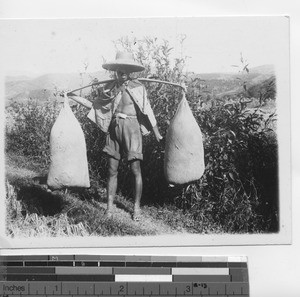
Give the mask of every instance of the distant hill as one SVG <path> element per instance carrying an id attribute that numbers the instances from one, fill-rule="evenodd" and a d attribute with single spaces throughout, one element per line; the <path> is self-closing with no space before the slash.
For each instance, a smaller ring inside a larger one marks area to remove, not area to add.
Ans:
<path id="1" fill-rule="evenodd" d="M 54 94 L 56 90 L 63 91 L 61 90 L 68 91 L 74 89 L 90 84 L 95 77 L 99 80 L 109 79 L 108 73 L 100 70 L 99 72 L 79 74 L 69 73 L 64 73 L 48 74 L 32 78 L 23 75 L 14 77 L 10 76 L 6 77 L 5 84 L 5 93 L 6 105 L 9 105 L 13 101 L 21 102 L 30 99 L 28 98 L 37 99 L 42 102 L 49 99 L 52 100 L 56 100 Z M 262 65 L 262 66 L 251 68 L 249 73 L 203 73 L 201 74 L 189 73 L 190 83 L 199 86 L 199 90 L 221 97 L 227 94 L 229 95 L 241 91 L 243 83 L 246 82 L 248 87 L 258 85 L 276 74 L 272 65 Z M 86 89 L 83 93 L 84 94 L 90 90 Z"/>
<path id="2" fill-rule="evenodd" d="M 275 70 L 273 65 L 262 65 L 254 68 L 250 68 L 249 73 L 246 72 L 242 73 L 214 73 L 192 74 L 190 76 L 190 83 L 199 88 L 199 94 L 204 93 L 218 97 L 222 97 L 228 95 L 236 94 L 244 91 L 243 87 L 245 84 L 248 88 L 259 85 L 270 78 L 275 76 Z"/>
<path id="3" fill-rule="evenodd" d="M 58 90 L 59 91 L 67 91 L 84 86 L 90 83 L 95 78 L 101 80 L 110 78 L 106 72 L 96 72 L 94 73 L 87 73 L 81 75 L 72 73 L 60 74 L 62 73 L 54 74 L 48 74 L 44 75 L 34 78 L 30 78 L 23 76 L 11 77 L 13 76 L 6 77 L 5 84 L 5 93 L 6 105 L 8 105 L 13 101 L 17 101 L 19 102 L 28 100 L 29 98 L 36 99 L 43 101 L 50 99 L 55 99 L 54 93 Z"/>

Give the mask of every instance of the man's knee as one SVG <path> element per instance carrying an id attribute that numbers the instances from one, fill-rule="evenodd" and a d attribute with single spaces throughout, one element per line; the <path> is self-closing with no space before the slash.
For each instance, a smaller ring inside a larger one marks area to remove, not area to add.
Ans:
<path id="1" fill-rule="evenodd" d="M 138 160 L 134 161 L 131 164 L 131 170 L 133 174 L 133 175 L 137 176 L 141 175 L 140 161 Z"/>

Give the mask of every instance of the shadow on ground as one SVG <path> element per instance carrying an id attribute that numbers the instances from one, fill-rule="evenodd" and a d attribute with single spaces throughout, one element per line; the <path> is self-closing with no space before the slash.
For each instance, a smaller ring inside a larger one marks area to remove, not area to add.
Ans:
<path id="1" fill-rule="evenodd" d="M 22 201 L 27 213 L 36 213 L 40 215 L 49 216 L 53 216 L 61 213 L 66 206 L 66 202 L 63 198 L 62 193 L 57 191 L 53 192 L 49 191 L 43 182 L 48 178 L 44 176 L 42 176 L 31 179 L 22 180 L 18 179 L 11 182 L 12 185 L 15 186 L 17 195 L 17 200 Z"/>

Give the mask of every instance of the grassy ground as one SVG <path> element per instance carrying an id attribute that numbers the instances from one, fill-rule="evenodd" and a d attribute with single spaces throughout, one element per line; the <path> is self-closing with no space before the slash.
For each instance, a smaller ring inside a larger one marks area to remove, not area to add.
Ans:
<path id="1" fill-rule="evenodd" d="M 7 233 L 13 237 L 18 236 L 88 236 L 93 235 L 108 236 L 173 234 L 178 233 L 207 233 L 211 231 L 222 232 L 219 229 L 203 222 L 195 221 L 192 216 L 172 206 L 157 207 L 153 206 L 142 206 L 143 219 L 139 222 L 134 222 L 131 218 L 133 207 L 132 200 L 123 198 L 120 194 L 116 196 L 114 214 L 112 218 L 106 218 L 104 214 L 106 209 L 106 190 L 95 183 L 88 189 L 72 189 L 56 191 L 50 191 L 46 185 L 47 168 L 42 168 L 40 164 L 18 155 L 6 154 L 6 192 L 7 222 Z"/>

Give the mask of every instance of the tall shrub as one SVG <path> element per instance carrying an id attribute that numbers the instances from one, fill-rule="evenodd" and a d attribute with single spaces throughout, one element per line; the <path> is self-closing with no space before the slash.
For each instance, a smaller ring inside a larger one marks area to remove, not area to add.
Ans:
<path id="1" fill-rule="evenodd" d="M 49 165 L 49 137 L 52 126 L 58 114 L 60 107 L 59 103 L 56 101 L 48 101 L 42 104 L 36 100 L 29 100 L 25 103 L 19 103 L 15 102 L 10 105 L 8 112 L 11 114 L 14 121 L 13 126 L 6 129 L 6 150 L 20 154 L 21 154 L 27 157 L 33 158 L 45 166 Z"/>

